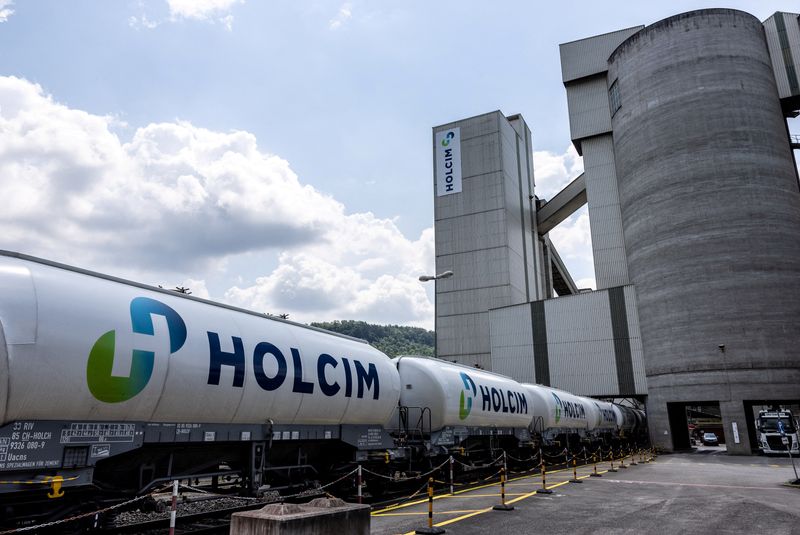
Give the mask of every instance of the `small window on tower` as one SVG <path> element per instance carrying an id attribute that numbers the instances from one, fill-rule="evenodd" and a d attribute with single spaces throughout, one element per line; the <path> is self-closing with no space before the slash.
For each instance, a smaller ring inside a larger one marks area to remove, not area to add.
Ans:
<path id="1" fill-rule="evenodd" d="M 618 83 L 616 79 L 611 85 L 609 89 L 609 98 L 610 104 L 611 114 L 612 118 L 621 106 L 621 102 L 619 92 Z"/>

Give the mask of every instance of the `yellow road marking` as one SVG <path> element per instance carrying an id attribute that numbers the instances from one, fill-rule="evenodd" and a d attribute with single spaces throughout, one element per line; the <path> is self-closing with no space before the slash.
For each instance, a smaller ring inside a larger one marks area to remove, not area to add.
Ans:
<path id="1" fill-rule="evenodd" d="M 491 506 L 487 508 L 475 511 L 469 513 L 458 517 L 434 524 L 436 527 L 441 527 L 485 513 L 493 510 Z M 506 502 L 509 504 L 514 503 L 530 497 L 536 494 L 536 490 Z M 567 484 L 569 481 L 564 481 L 547 487 L 547 489 L 552 489 Z M 414 535 L 415 531 L 410 531 L 402 535 Z M 427 515 L 427 511 L 423 514 Z"/>
<path id="2" fill-rule="evenodd" d="M 377 516 L 387 512 L 428 502 L 428 497 L 423 498 L 409 502 L 388 506 L 380 510 L 371 512 L 371 516 Z M 452 495 L 448 493 L 434 496 L 432 500 L 437 500 L 447 498 L 451 498 L 457 495 L 493 486 L 498 486 L 500 482 L 494 482 L 486 484 L 456 491 Z M 540 473 L 533 473 L 509 479 L 506 483 L 507 485 L 512 482 L 528 479 L 540 477 Z M 568 471 L 572 472 L 572 468 L 565 468 L 545 472 L 548 474 L 562 473 Z M 546 488 L 551 488 L 555 486 L 560 486 L 560 483 L 555 485 L 550 485 Z M 597 473 L 604 473 L 602 470 Z"/>
<path id="3" fill-rule="evenodd" d="M 414 512 L 392 513 L 383 513 L 379 515 L 372 515 L 382 517 L 387 516 L 427 516 L 427 511 L 423 511 L 419 512 Z M 469 509 L 467 510 L 439 511 L 436 511 L 436 514 L 457 514 L 472 513 L 480 510 L 475 509 Z"/>
<path id="4" fill-rule="evenodd" d="M 441 494 L 433 497 L 434 500 L 451 497 L 457 495 L 497 485 L 499 485 L 499 482 L 495 482 L 456 491 L 455 491 L 453 495 L 447 494 Z M 383 512 L 389 511 L 424 503 L 428 501 L 427 497 L 410 502 L 393 505 L 377 511 L 372 512 L 372 515 L 379 514 Z M 538 474 L 528 474 L 530 475 L 520 476 L 508 481 L 518 481 L 540 475 Z M 560 469 L 547 473 L 553 473 L 562 472 L 566 469 Z"/>

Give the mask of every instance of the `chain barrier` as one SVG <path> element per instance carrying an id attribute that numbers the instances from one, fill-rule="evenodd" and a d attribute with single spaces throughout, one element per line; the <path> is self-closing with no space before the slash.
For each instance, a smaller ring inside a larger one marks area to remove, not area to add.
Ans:
<path id="1" fill-rule="evenodd" d="M 409 496 L 402 498 L 397 502 L 386 508 L 395 508 L 413 499 L 423 491 L 427 489 L 429 483 L 426 481 L 422 486 Z"/>
<path id="2" fill-rule="evenodd" d="M 396 482 L 400 482 L 414 480 L 430 476 L 438 471 L 446 464 L 450 462 L 449 458 L 448 458 L 438 466 L 427 472 L 413 477 L 397 478 L 377 473 L 370 470 L 362 467 L 362 471 L 364 472 L 378 477 Z"/>
<path id="3" fill-rule="evenodd" d="M 98 510 L 77 515 L 59 520 L 31 526 L 27 526 L 19 528 L 4 531 L 0 531 L 0 535 L 4 535 L 24 532 L 48 528 L 70 522 L 100 514 L 129 505 L 136 502 L 144 499 L 152 495 L 152 493 L 150 494 L 142 495 L 127 501 Z"/>
<path id="4" fill-rule="evenodd" d="M 539 463 L 526 470 L 511 473 L 520 474 L 541 469 L 545 458 L 554 459 L 565 457 L 567 464 L 570 458 L 575 461 L 579 453 L 583 453 L 584 466 L 589 466 L 588 453 L 600 459 L 607 458 L 612 462 L 612 471 L 616 471 L 613 467 L 614 449 L 610 446 L 607 457 L 601 445 L 593 452 L 589 452 L 584 445 L 581 451 L 574 455 L 566 448 L 554 455 L 547 454 L 541 450 L 527 459 L 519 459 L 504 453 L 489 463 L 481 465 L 470 465 L 450 457 L 426 473 L 410 477 L 399 478 L 378 473 L 362 467 L 362 471 L 373 476 L 397 482 L 416 480 L 430 476 L 452 461 L 470 470 L 477 470 L 490 467 L 507 458 L 517 462 L 527 462 L 539 459 Z M 109 512 L 135 503 L 162 492 L 171 485 L 167 485 L 151 492 L 111 506 L 50 522 L 8 530 L 0 531 L 0 535 L 8 535 L 48 528 Z M 282 496 L 278 499 L 266 502 L 263 498 L 214 493 L 186 484 L 179 484 L 181 488 L 215 497 L 230 497 L 243 500 L 262 501 L 267 504 L 299 497 L 309 493 L 309 489 L 294 494 Z M 359 472 L 357 467 L 335 480 L 313 489 L 320 492 Z M 403 498 L 391 507 L 395 507 L 413 499 L 429 486 L 428 480 L 421 487 L 407 497 Z M 51 484 L 44 481 L 4 481 L 0 480 L 0 484 Z M 496 472 L 480 480 L 487 481 L 494 478 L 503 472 L 503 467 Z M 467 484 L 434 480 L 437 484 L 463 486 Z M 620 448 L 622 462 L 620 468 L 624 468 L 625 451 Z M 65 478 L 64 481 L 69 481 L 77 478 Z"/>
<path id="5" fill-rule="evenodd" d="M 550 455 L 546 453 L 542 452 L 540 452 L 543 456 L 548 458 L 551 459 L 558 459 L 567 454 L 568 452 L 567 448 L 564 448 L 563 450 L 558 453 L 554 455 Z"/>
<path id="6" fill-rule="evenodd" d="M 454 458 L 454 462 L 459 464 L 471 470 L 474 470 L 486 468 L 493 466 L 503 459 L 503 455 L 501 455 L 491 462 L 487 464 L 481 465 L 469 465 L 458 460 Z"/>
<path id="7" fill-rule="evenodd" d="M 106 513 L 113 510 L 121 508 L 161 493 L 172 485 L 167 485 L 151 492 L 108 507 L 93 511 L 50 522 L 8 530 L 0 531 L 0 535 L 6 535 L 44 529 L 89 517 Z M 189 485 L 179 484 L 180 487 L 193 491 L 217 497 L 226 497 L 245 500 L 256 501 L 263 501 L 263 498 L 259 498 L 229 495 L 210 492 Z M 355 469 L 350 472 L 333 481 L 314 489 L 314 490 L 321 491 L 355 474 L 358 471 Z M 299 497 L 307 493 L 308 490 L 294 494 L 283 496 L 278 499 L 270 501 L 264 501 L 264 505 L 292 498 Z"/>
<path id="8" fill-rule="evenodd" d="M 514 457 L 510 455 L 507 455 L 508 459 L 509 459 L 516 462 L 527 462 L 532 461 L 538 458 L 540 454 L 540 452 L 538 452 L 526 459 L 519 459 Z"/>

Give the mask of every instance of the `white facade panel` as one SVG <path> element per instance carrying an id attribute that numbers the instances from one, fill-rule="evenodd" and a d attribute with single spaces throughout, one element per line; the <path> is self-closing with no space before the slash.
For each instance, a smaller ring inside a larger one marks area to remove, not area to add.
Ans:
<path id="1" fill-rule="evenodd" d="M 487 311 L 493 308 L 505 306 L 513 300 L 512 289 L 509 285 L 502 285 L 459 291 L 439 291 L 437 304 L 440 316 L 449 316 Z"/>
<path id="2" fill-rule="evenodd" d="M 477 353 L 484 353 L 488 356 L 490 351 L 488 311 L 479 313 L 465 314 L 454 316 L 440 316 L 437 321 L 437 327 L 440 331 L 440 335 L 437 339 L 437 349 L 440 357 L 446 360 L 450 360 L 452 356 Z"/>
<path id="3" fill-rule="evenodd" d="M 436 281 L 437 291 L 441 293 L 459 290 L 469 290 L 488 287 L 508 285 L 508 258 L 504 247 L 500 247 L 450 255 L 437 256 L 437 272 L 449 270 L 459 274 L 449 278 Z"/>
<path id="4" fill-rule="evenodd" d="M 800 15 L 792 13 L 782 13 L 778 12 L 763 23 L 773 70 L 777 84 L 779 97 L 784 98 L 799 94 L 792 92 L 786 68 L 786 61 L 782 49 L 782 45 L 778 33 L 776 17 L 782 16 L 785 26 L 787 39 L 792 58 L 796 75 L 800 77 Z"/>
<path id="5" fill-rule="evenodd" d="M 477 176 L 464 178 L 462 192 L 457 195 L 450 195 L 436 198 L 436 221 L 458 217 L 495 209 L 502 209 L 504 200 L 503 175 L 502 171 Z"/>
<path id="6" fill-rule="evenodd" d="M 560 52 L 563 83 L 607 71 L 608 67 L 607 60 L 611 53 L 627 38 L 641 30 L 645 26 L 637 26 L 631 28 L 620 30 L 597 36 L 566 43 L 559 45 Z"/>
<path id="7" fill-rule="evenodd" d="M 619 390 L 614 349 L 613 333 L 607 292 L 598 291 L 566 297 L 550 301 L 545 301 L 545 310 L 551 385 L 581 395 L 612 395 Z"/>
<path id="8" fill-rule="evenodd" d="M 477 137 L 466 139 L 462 139 L 461 146 L 462 177 L 473 177 L 497 171 L 502 169 L 500 151 L 500 135 L 496 132 Z"/>
<path id="9" fill-rule="evenodd" d="M 597 76 L 573 84 L 569 84 L 566 88 L 569 112 L 571 139 L 576 140 L 595 135 L 610 132 L 611 128 L 611 117 L 609 105 L 607 81 L 605 76 Z"/>
<path id="10" fill-rule="evenodd" d="M 777 27 L 775 17 L 780 14 L 775 14 L 763 23 L 772 65 L 778 89 L 779 96 L 783 98 L 790 95 L 790 88 L 784 60 L 782 54 L 782 49 L 778 35 Z"/>
<path id="11" fill-rule="evenodd" d="M 437 221 L 435 228 L 436 239 L 438 244 L 437 255 L 447 255 L 465 251 L 473 251 L 477 249 L 484 249 L 507 246 L 506 212 L 502 209 L 495 209 Z"/>
<path id="12" fill-rule="evenodd" d="M 612 320 L 609 291 L 605 290 L 562 297 L 544 301 L 550 385 L 578 394 L 590 396 L 619 396 L 618 358 L 623 367 L 628 357 L 624 346 L 615 348 L 614 331 Z M 535 382 L 534 347 L 531 303 L 490 310 L 491 350 L 493 371 L 508 375 L 521 382 Z M 636 394 L 647 394 L 635 293 L 632 286 L 625 286 L 623 290 L 632 369 Z"/>
<path id="13" fill-rule="evenodd" d="M 533 358 L 531 311 L 530 303 L 496 309 L 490 311 L 491 361 L 492 371 L 512 377 L 521 382 L 535 382 Z"/>
<path id="14" fill-rule="evenodd" d="M 583 140 L 584 174 L 586 179 L 587 201 L 589 212 L 596 283 L 598 289 L 625 285 L 629 283 L 629 279 L 616 173 L 614 162 L 614 151 L 612 135 L 605 135 Z"/>
<path id="15" fill-rule="evenodd" d="M 456 127 L 460 128 L 462 141 L 499 131 L 499 120 L 503 118 L 502 113 L 498 111 L 488 112 L 488 113 L 442 125 L 434 128 L 434 133 Z"/>

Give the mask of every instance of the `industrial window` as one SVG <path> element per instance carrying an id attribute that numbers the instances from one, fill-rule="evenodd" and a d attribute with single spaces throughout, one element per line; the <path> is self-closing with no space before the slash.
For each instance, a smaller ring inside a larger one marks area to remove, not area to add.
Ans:
<path id="1" fill-rule="evenodd" d="M 618 84 L 616 79 L 611 85 L 609 89 L 609 98 L 611 113 L 612 118 L 614 115 L 621 106 L 621 102 L 620 98 Z"/>

